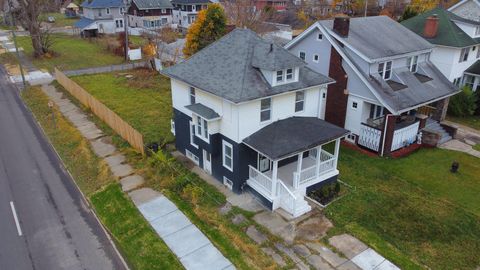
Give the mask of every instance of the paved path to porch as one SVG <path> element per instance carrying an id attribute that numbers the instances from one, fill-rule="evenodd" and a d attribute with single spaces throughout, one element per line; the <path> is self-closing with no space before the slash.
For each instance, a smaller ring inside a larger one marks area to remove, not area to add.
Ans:
<path id="1" fill-rule="evenodd" d="M 457 134 L 455 139 L 449 141 L 439 146 L 440 148 L 458 151 L 466 153 L 476 157 L 480 157 L 480 151 L 473 149 L 473 145 L 480 144 L 480 131 L 474 129 L 454 122 L 449 121 L 445 121 L 445 123 L 458 127 Z"/>
<path id="2" fill-rule="evenodd" d="M 115 177 L 120 180 L 123 191 L 127 192 L 141 213 L 176 256 L 187 270 L 197 270 L 210 269 L 214 270 L 235 269 L 231 262 L 225 258 L 203 233 L 167 198 L 160 193 L 148 188 L 141 188 L 145 180 L 140 176 L 135 174 L 133 169 L 130 165 L 125 163 L 126 159 L 115 147 L 97 126 L 87 118 L 87 115 L 60 92 L 53 85 L 43 85 L 42 90 L 58 107 L 60 111 L 81 133 L 85 138 L 89 140 L 93 150 L 97 156 L 104 159 Z"/>

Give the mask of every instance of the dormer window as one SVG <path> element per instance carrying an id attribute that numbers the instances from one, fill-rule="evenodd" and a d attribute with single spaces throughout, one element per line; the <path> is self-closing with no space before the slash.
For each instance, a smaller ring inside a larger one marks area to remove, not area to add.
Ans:
<path id="1" fill-rule="evenodd" d="M 282 82 L 283 82 L 283 70 L 280 70 L 276 72 L 276 77 L 277 83 Z"/>
<path id="2" fill-rule="evenodd" d="M 293 69 L 287 69 L 286 72 L 286 80 L 288 81 L 293 79 Z"/>
<path id="3" fill-rule="evenodd" d="M 407 66 L 408 66 L 410 71 L 414 73 L 418 72 L 417 71 L 418 63 L 418 56 L 415 56 L 407 58 Z"/>
<path id="4" fill-rule="evenodd" d="M 389 61 L 385 62 L 379 63 L 378 68 L 378 72 L 381 77 L 385 80 L 389 80 L 391 77 L 391 75 L 392 61 Z"/>

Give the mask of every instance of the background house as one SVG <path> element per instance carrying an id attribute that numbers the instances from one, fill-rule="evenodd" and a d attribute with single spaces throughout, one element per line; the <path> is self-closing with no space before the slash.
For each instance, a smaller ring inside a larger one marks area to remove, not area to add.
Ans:
<path id="1" fill-rule="evenodd" d="M 199 166 L 237 193 L 245 189 L 251 190 L 272 210 L 281 208 L 296 217 L 312 209 L 304 199 L 307 191 L 336 180 L 338 175 L 337 164 L 340 140 L 348 131 L 323 121 L 327 85 L 333 83 L 331 79 L 308 68 L 303 61 L 279 46 L 264 40 L 249 29 L 236 29 L 183 62 L 164 70 L 163 74 L 171 78 L 173 110 L 172 131 L 176 137 L 176 148 Z"/>
<path id="2" fill-rule="evenodd" d="M 329 86 L 326 105 L 325 120 L 352 131 L 347 140 L 383 155 L 386 155 L 414 143 L 420 130 L 427 125 L 442 132 L 442 142 L 450 139 L 449 135 L 437 123 L 444 119 L 448 105 L 448 97 L 459 91 L 429 60 L 433 46 L 425 40 L 386 16 L 358 18 L 337 17 L 333 20 L 318 21 L 289 43 L 285 47 L 306 61 L 313 70 L 328 75 L 338 82 Z"/>
<path id="3" fill-rule="evenodd" d="M 458 3 L 450 7 L 448 10 L 449 11 L 463 18 L 475 21 L 480 22 L 480 2 L 477 0 L 460 0 Z"/>
<path id="4" fill-rule="evenodd" d="M 169 0 L 132 0 L 132 1 L 128 10 L 128 22 L 130 27 L 138 27 L 152 30 L 160 28 L 172 24 L 172 14 L 173 6 Z"/>
<path id="5" fill-rule="evenodd" d="M 409 19 L 400 23 L 405 26 L 435 46 L 430 56 L 430 61 L 452 82 L 457 86 L 468 85 L 475 91 L 479 85 L 480 79 L 477 68 L 474 66 L 479 66 L 480 54 L 480 22 L 460 17 L 451 12 L 441 8 L 436 8 Z"/>
<path id="6" fill-rule="evenodd" d="M 179 29 L 184 31 L 194 22 L 197 17 L 199 11 L 207 8 L 208 4 L 213 3 L 209 0 L 172 0 L 171 2 L 174 8 L 173 11 L 173 20 L 172 18 L 173 23 L 177 25 Z"/>
<path id="7" fill-rule="evenodd" d="M 76 22 L 74 26 L 80 30 L 82 36 L 94 36 L 98 33 L 110 34 L 124 31 L 124 16 L 125 8 L 123 0 L 86 0 L 81 4 L 82 10 L 82 16 L 80 20 Z"/>

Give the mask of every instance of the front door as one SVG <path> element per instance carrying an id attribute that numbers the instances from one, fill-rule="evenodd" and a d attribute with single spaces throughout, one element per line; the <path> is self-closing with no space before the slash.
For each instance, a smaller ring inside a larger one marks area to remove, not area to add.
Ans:
<path id="1" fill-rule="evenodd" d="M 209 153 L 205 150 L 203 150 L 203 168 L 208 174 L 212 174 L 211 163 L 211 154 Z"/>

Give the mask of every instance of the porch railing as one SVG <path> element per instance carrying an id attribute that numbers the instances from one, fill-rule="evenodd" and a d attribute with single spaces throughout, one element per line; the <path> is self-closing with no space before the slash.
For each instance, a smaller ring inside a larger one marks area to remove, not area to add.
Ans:
<path id="1" fill-rule="evenodd" d="M 394 131 L 393 139 L 392 144 L 391 151 L 394 151 L 406 146 L 410 145 L 416 141 L 419 128 L 419 122 L 415 122 L 414 124 L 408 126 Z"/>
<path id="2" fill-rule="evenodd" d="M 284 208 L 286 210 L 290 213 L 294 213 L 295 211 L 296 202 L 297 198 L 296 197 L 283 182 L 281 180 L 277 182 L 277 197 L 280 198 L 280 207 Z"/>
<path id="3" fill-rule="evenodd" d="M 365 147 L 378 152 L 379 151 L 380 141 L 381 136 L 382 132 L 381 130 L 367 125 L 363 122 L 362 124 L 358 141 L 358 145 L 359 144 Z"/>
<path id="4" fill-rule="evenodd" d="M 272 197 L 272 183 L 273 183 L 271 178 L 259 171 L 250 165 L 249 166 L 249 179 L 254 182 L 255 185 L 263 191 L 261 192 L 267 193 L 265 194 L 271 197 Z"/>
<path id="5" fill-rule="evenodd" d="M 300 186 L 307 184 L 313 180 L 314 180 L 321 174 L 330 170 L 334 169 L 335 161 L 335 157 L 331 154 L 323 150 L 322 150 L 320 154 L 320 162 L 319 166 L 315 165 L 302 170 L 300 173 L 294 172 L 294 187 L 297 188 Z"/>

